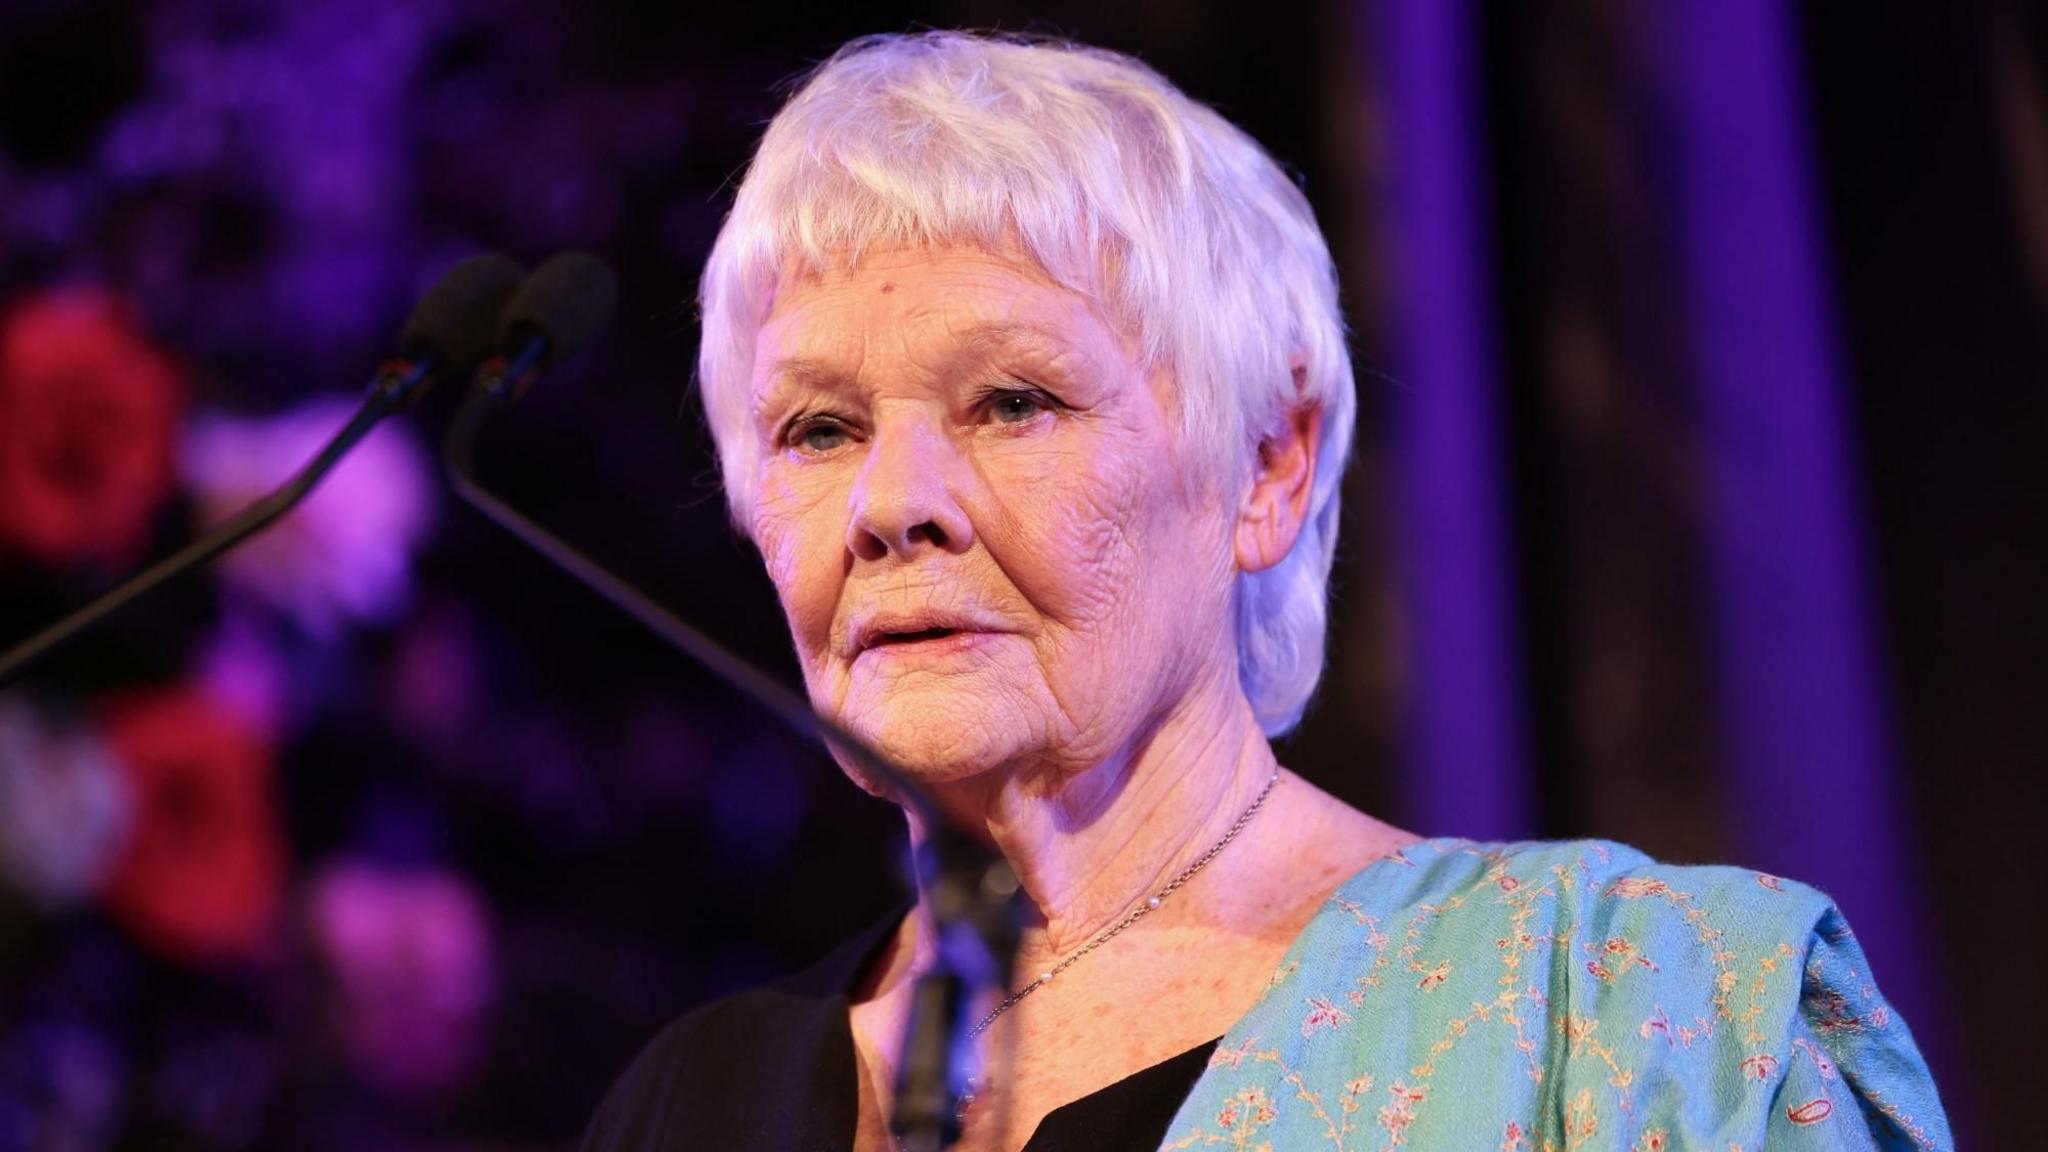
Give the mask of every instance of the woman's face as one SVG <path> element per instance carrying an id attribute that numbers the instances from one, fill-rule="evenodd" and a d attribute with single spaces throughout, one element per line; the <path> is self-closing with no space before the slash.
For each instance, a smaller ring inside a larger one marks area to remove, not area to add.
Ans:
<path id="1" fill-rule="evenodd" d="M 1031 764 L 1072 772 L 1121 753 L 1207 676 L 1236 677 L 1231 633 L 1232 527 L 1221 493 L 1183 470 L 1171 377 L 1142 370 L 1127 343 L 1084 298 L 1058 287 L 1032 265 L 973 248 L 872 253 L 859 267 L 784 285 L 758 338 L 751 396 L 760 463 L 752 529 L 786 612 L 814 705 L 931 783 Z M 1197 460 L 1195 477 L 1216 470 Z"/>

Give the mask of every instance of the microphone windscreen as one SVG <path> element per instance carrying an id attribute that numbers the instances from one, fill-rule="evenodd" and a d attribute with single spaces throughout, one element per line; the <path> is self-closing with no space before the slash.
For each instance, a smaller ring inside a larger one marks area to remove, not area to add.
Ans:
<path id="1" fill-rule="evenodd" d="M 601 259 L 580 251 L 564 251 L 544 261 L 520 287 L 505 311 L 501 333 L 508 344 L 520 329 L 538 330 L 547 336 L 549 359 L 560 359 L 574 354 L 608 324 L 617 303 L 618 285 L 614 273 Z"/>
<path id="2" fill-rule="evenodd" d="M 416 359 L 428 353 L 439 359 L 441 370 L 463 372 L 491 353 L 498 324 L 525 273 L 515 262 L 498 253 L 482 253 L 466 258 L 445 273 L 412 310 L 400 337 L 401 355 Z"/>

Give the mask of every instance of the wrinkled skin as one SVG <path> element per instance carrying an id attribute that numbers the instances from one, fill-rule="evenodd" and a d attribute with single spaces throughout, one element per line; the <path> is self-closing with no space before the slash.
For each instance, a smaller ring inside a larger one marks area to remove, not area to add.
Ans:
<path id="1" fill-rule="evenodd" d="M 1257 818 L 1174 899 L 1113 941 L 1114 958 L 1078 967 L 997 1020 L 980 1041 L 980 1086 L 960 1149 L 1018 1149 L 1049 1110 L 1222 1033 L 1257 998 L 1286 947 L 1332 887 L 1405 837 L 1279 769 L 1237 678 L 1232 593 L 1237 574 L 1277 564 L 1295 544 L 1312 488 L 1321 417 L 1308 405 L 1262 436 L 1257 458 L 1236 469 L 1189 457 L 1179 439 L 1174 378 L 1142 369 L 1118 328 L 1028 263 L 984 250 L 873 253 L 858 266 L 785 282 L 757 341 L 752 398 L 761 451 L 750 527 L 782 599 L 813 702 L 905 767 L 961 826 L 984 832 L 1017 872 L 1027 898 L 1017 971 L 1047 971 L 1201 857 L 1270 782 L 1285 777 Z M 892 1148 L 885 1121 L 915 976 L 934 962 L 929 910 L 921 901 L 865 975 L 849 1014 L 861 1074 L 857 1152 Z M 1230 490 L 1216 478 L 1250 473 Z"/>
<path id="2" fill-rule="evenodd" d="M 1191 696 L 1237 692 L 1229 613 L 1235 563 L 1233 521 L 1204 464 L 1182 470 L 1171 377 L 1142 371 L 1120 334 L 1082 298 L 1059 287 L 1029 266 L 975 249 L 877 253 L 857 268 L 785 285 L 757 341 L 753 401 L 762 462 L 751 528 L 784 604 L 813 701 L 931 784 L 957 784 L 990 774 L 1036 792 L 1060 787 L 1064 777 L 1126 756 Z M 858 624 L 877 613 L 972 624 L 971 639 L 859 648 Z"/>

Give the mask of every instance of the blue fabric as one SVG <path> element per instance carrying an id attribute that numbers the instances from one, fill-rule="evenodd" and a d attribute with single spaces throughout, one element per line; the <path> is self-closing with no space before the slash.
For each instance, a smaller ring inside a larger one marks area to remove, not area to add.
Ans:
<path id="1" fill-rule="evenodd" d="M 1931 1077 L 1904 1024 L 1878 993 L 1853 934 L 1826 896 L 1804 885 L 1739 868 L 1661 866 L 1630 847 L 1600 841 L 1498 844 L 1435 839 L 1378 861 L 1343 885 L 1297 940 L 1259 1004 L 1226 1035 L 1170 1128 L 1165 1148 L 1298 1149 L 1592 1150 L 1949 1149 L 1953 1143 Z"/>

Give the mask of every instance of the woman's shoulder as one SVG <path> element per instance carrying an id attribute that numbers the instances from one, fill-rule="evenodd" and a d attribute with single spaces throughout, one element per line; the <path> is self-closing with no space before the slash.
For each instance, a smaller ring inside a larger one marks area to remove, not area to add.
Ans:
<path id="1" fill-rule="evenodd" d="M 1733 953 L 1780 956 L 1806 950 L 1821 931 L 1840 936 L 1848 932 L 1831 898 L 1809 884 L 1733 865 L 1662 863 L 1632 846 L 1605 840 L 1489 842 L 1455 838 L 1420 840 L 1373 862 L 1338 888 L 1324 914 L 1373 911 L 1380 917 L 1401 916 L 1411 937 L 1493 941 L 1468 930 L 1478 923 L 1512 924 L 1523 935 L 1540 926 L 1555 941 L 1569 940 L 1590 953 L 1582 958 L 1591 974 L 1609 970 L 1605 959 L 1627 952 L 1628 940 L 1659 943 L 1667 952 L 1710 964 L 1725 963 Z"/>
<path id="2" fill-rule="evenodd" d="M 1382 890 L 1404 899 L 1470 899 L 1473 892 L 1489 887 L 1501 895 L 1512 895 L 1528 884 L 1579 908 L 1643 900 L 1676 907 L 1706 899 L 1723 906 L 1756 907 L 1767 919 L 1812 920 L 1832 905 L 1827 896 L 1811 886 L 1760 871 L 1724 864 L 1677 864 L 1658 861 L 1635 847 L 1601 839 L 1508 841 L 1502 842 L 1445 837 L 1417 840 L 1374 861 L 1339 889 L 1339 896 L 1354 898 Z"/>
<path id="3" fill-rule="evenodd" d="M 1932 1083 L 1904 1025 L 1882 1000 L 1847 924 L 1824 893 L 1803 884 L 1740 867 L 1663 864 L 1628 846 L 1606 841 L 1498 842 L 1440 839 L 1415 842 L 1376 861 L 1338 888 L 1290 953 L 1261 1004 L 1225 1038 L 1211 1076 L 1176 1123 L 1176 1132 L 1212 1131 L 1220 1118 L 1265 1117 L 1280 1138 L 1326 1132 L 1322 1118 L 1287 1101 L 1313 1097 L 1336 1127 L 1378 1127 L 1385 1137 L 1420 1148 L 1470 1146 L 1473 1123 L 1486 1116 L 1494 1146 L 1541 1149 L 1544 1138 L 1586 1148 L 1705 1147 L 1947 1147 L 1948 1136 Z M 1228 1105 L 1255 1097 L 1257 1110 Z"/>

